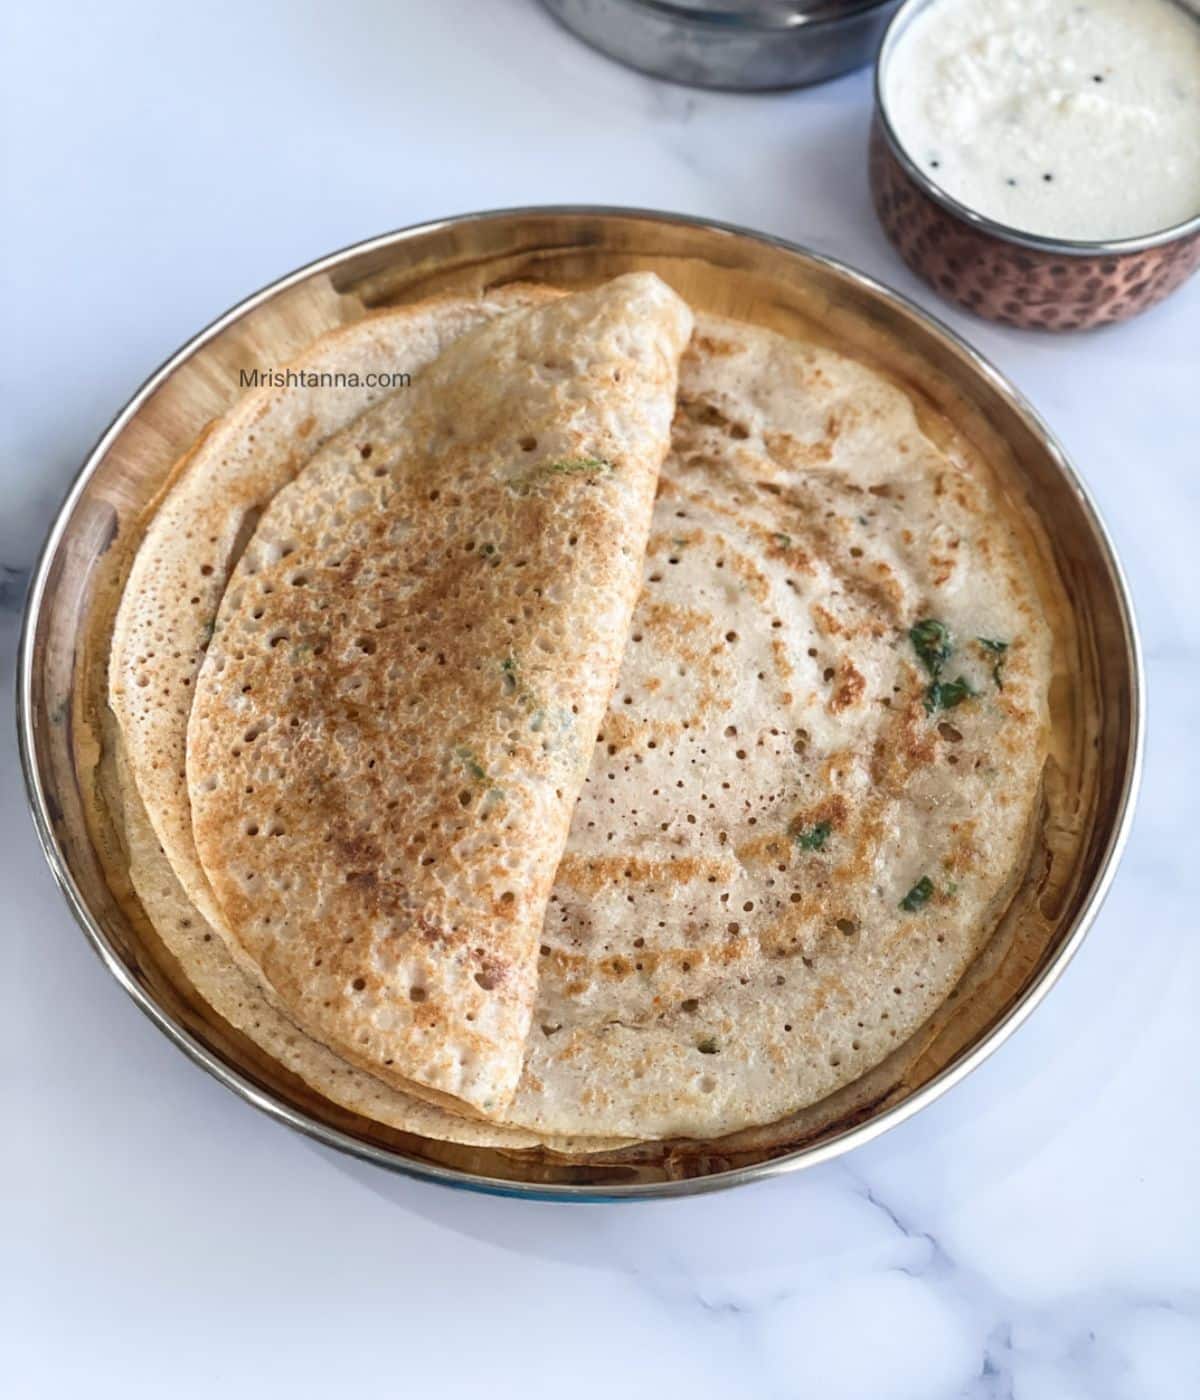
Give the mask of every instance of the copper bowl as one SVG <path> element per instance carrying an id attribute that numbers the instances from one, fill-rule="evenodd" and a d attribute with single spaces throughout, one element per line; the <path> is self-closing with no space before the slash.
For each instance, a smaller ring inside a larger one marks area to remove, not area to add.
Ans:
<path id="1" fill-rule="evenodd" d="M 732 1186 L 827 1160 L 899 1123 L 957 1083 L 1006 1039 L 1040 1003 L 1082 941 L 1110 883 L 1129 828 L 1141 761 L 1143 679 L 1132 606 L 1117 558 L 1087 491 L 1045 426 L 1004 378 L 948 329 L 859 272 L 781 240 L 687 217 L 632 210 L 578 207 L 510 210 L 463 216 L 392 233 L 330 255 L 251 295 L 189 341 L 132 396 L 88 457 L 57 515 L 29 591 L 18 676 L 18 727 L 30 805 L 41 844 L 70 908 L 105 965 L 135 1002 L 184 1053 L 242 1098 L 295 1130 L 381 1166 L 430 1180 L 503 1194 L 572 1200 L 684 1195 Z M 1071 840 L 1035 860 L 995 936 L 940 1011 L 863 1078 L 780 1124 L 707 1143 L 661 1143 L 573 1160 L 550 1152 L 474 1149 L 423 1138 L 358 1117 L 316 1094 L 214 1013 L 189 986 L 137 903 L 96 775 L 109 742 L 103 721 L 108 627 L 127 563 L 174 462 L 210 420 L 239 398 L 238 366 L 287 363 L 310 338 L 369 310 L 451 291 L 472 293 L 517 280 L 579 286 L 632 269 L 656 270 L 699 308 L 834 345 L 900 382 L 961 449 L 982 454 L 1029 547 L 1030 567 L 1050 580 L 1066 611 L 1058 641 L 1052 704 L 1059 787 Z"/>
<path id="2" fill-rule="evenodd" d="M 883 229 L 909 266 L 943 296 L 988 319 L 1016 327 L 1074 331 L 1126 320 L 1160 302 L 1200 267 L 1200 213 L 1184 223 L 1133 238 L 1105 241 L 1073 241 L 1040 236 L 1000 224 L 961 204 L 936 185 L 905 150 L 889 118 L 883 92 L 886 66 L 913 18 L 935 0 L 906 0 L 887 27 L 876 63 L 869 165 L 872 200 Z"/>

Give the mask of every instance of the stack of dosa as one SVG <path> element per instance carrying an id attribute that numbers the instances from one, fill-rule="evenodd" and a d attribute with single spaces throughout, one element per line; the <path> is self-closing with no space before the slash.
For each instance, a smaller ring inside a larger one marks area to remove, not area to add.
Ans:
<path id="1" fill-rule="evenodd" d="M 131 878 L 149 915 L 198 992 L 225 1018 L 330 1099 L 390 1125 L 458 1142 L 584 1151 L 618 1140 L 720 1136 L 783 1118 L 867 1072 L 941 1005 L 990 934 L 1022 870 L 1045 756 L 1049 635 L 1017 548 L 982 479 L 926 440 L 907 396 L 873 372 L 834 353 L 726 321 L 692 315 L 656 277 L 640 273 L 570 297 L 535 287 L 384 312 L 317 343 L 304 362 L 409 369 L 414 385 L 381 400 L 265 391 L 249 396 L 196 446 L 148 528 L 118 611 L 109 670 Z"/>

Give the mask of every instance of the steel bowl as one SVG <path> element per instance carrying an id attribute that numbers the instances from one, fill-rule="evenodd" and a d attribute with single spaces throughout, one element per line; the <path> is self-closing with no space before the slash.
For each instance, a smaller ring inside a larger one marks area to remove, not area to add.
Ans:
<path id="1" fill-rule="evenodd" d="M 966 206 L 942 190 L 902 144 L 888 114 L 885 71 L 913 18 L 939 0 L 905 0 L 887 26 L 876 64 L 869 156 L 870 184 L 874 206 L 882 227 L 907 264 L 941 295 L 986 318 L 1017 327 L 1055 330 L 1088 329 L 1129 319 L 1163 300 L 1200 268 L 1200 213 L 1186 222 L 1134 238 L 1088 241 L 1056 239 L 1008 227 Z M 1182 8 L 1200 22 L 1196 5 L 1180 2 Z"/>
<path id="2" fill-rule="evenodd" d="M 541 0 L 545 7 L 571 32 L 610 57 L 647 74 L 688 85 L 739 91 L 779 90 L 821 82 L 870 63 L 888 19 L 900 0 Z"/>
<path id="3" fill-rule="evenodd" d="M 191 1058 L 233 1091 L 288 1126 L 384 1167 L 444 1183 L 500 1193 L 575 1200 L 681 1195 L 725 1187 L 826 1161 L 899 1123 L 949 1089 L 1002 1043 L 1040 1002 L 1081 942 L 1106 892 L 1129 827 L 1140 767 L 1143 681 L 1129 594 L 1107 533 L 1085 488 L 1041 420 L 999 373 L 944 326 L 859 272 L 781 240 L 724 225 L 651 212 L 586 207 L 522 209 L 464 216 L 392 233 L 328 256 L 256 292 L 203 330 L 154 373 L 123 408 L 85 461 L 53 524 L 31 585 L 19 658 L 18 707 L 20 747 L 33 820 L 55 878 L 90 943 L 136 1004 Z M 1018 529 L 1026 532 L 1032 562 L 1064 602 L 1052 702 L 1057 782 L 1073 820 L 1071 843 L 1049 859 L 1034 859 L 1006 920 L 944 1008 L 875 1071 L 786 1123 L 713 1142 L 659 1144 L 589 1158 L 467 1149 L 398 1132 L 343 1111 L 314 1093 L 218 1018 L 186 984 L 136 903 L 94 779 L 104 745 L 104 662 L 114 599 L 146 515 L 177 459 L 210 419 L 238 397 L 236 368 L 248 350 L 283 364 L 305 338 L 372 308 L 447 291 L 474 292 L 518 279 L 579 285 L 631 269 L 655 269 L 697 307 L 836 345 L 898 378 L 955 440 L 986 457 Z"/>

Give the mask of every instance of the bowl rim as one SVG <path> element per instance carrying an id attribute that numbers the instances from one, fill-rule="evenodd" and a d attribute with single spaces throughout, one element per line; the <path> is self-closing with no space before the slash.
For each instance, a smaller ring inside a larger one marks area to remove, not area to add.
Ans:
<path id="1" fill-rule="evenodd" d="M 900 0 L 820 0 L 807 0 L 803 5 L 797 0 L 777 0 L 773 10 L 748 11 L 731 8 L 698 9 L 680 0 L 615 0 L 630 10 L 639 10 L 668 22 L 701 30 L 784 35 L 825 24 L 834 25 L 852 20 L 864 14 L 898 4 Z"/>
<path id="2" fill-rule="evenodd" d="M 795 1172 L 833 1159 L 903 1123 L 964 1079 L 1006 1041 L 1042 1002 L 1082 944 L 1106 898 L 1128 838 L 1141 779 L 1145 734 L 1145 681 L 1142 652 L 1130 588 L 1109 531 L 1092 496 L 1055 437 L 1032 405 L 991 363 L 938 317 L 854 267 L 789 240 L 729 223 L 636 207 L 573 204 L 524 206 L 478 211 L 414 224 L 349 245 L 311 261 L 249 294 L 190 338 L 146 378 L 87 453 L 54 516 L 31 577 L 17 652 L 16 711 L 19 757 L 35 833 L 55 881 L 93 950 L 136 1005 L 187 1057 L 255 1108 L 310 1138 L 355 1157 L 417 1179 L 505 1197 L 583 1202 L 678 1198 L 715 1191 Z M 150 397 L 185 361 L 243 316 L 310 277 L 331 272 L 350 259 L 375 254 L 461 225 L 532 217 L 590 219 L 609 217 L 679 226 L 750 240 L 815 263 L 905 314 L 920 319 L 1011 405 L 1041 442 L 1085 514 L 1116 594 L 1129 678 L 1129 729 L 1123 781 L 1114 802 L 1115 815 L 1099 858 L 1097 876 L 1056 951 L 1006 1014 L 962 1056 L 899 1103 L 821 1142 L 766 1160 L 699 1177 L 612 1184 L 524 1183 L 448 1167 L 361 1140 L 274 1096 L 200 1042 L 131 972 L 92 913 L 54 833 L 50 802 L 39 768 L 33 697 L 37 638 L 50 574 L 76 507 L 113 443 Z"/>
<path id="3" fill-rule="evenodd" d="M 1105 258 L 1144 251 L 1200 235 L 1200 211 L 1184 221 L 1139 235 L 1119 239 L 1097 240 L 1066 239 L 1036 234 L 996 220 L 957 200 L 927 175 L 907 151 L 890 118 L 884 92 L 884 72 L 893 53 L 916 14 L 932 6 L 940 0 L 903 0 L 890 18 L 881 39 L 874 66 L 873 81 L 873 109 L 891 152 L 910 180 L 926 195 L 950 214 L 975 229 L 1001 241 L 1058 257 Z M 1199 25 L 1200 13 L 1181 0 L 1168 0 Z"/>

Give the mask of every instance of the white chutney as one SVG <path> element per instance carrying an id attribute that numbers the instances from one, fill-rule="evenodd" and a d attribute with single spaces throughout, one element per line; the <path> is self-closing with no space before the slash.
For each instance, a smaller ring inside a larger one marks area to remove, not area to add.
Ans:
<path id="1" fill-rule="evenodd" d="M 882 75 L 884 105 L 897 138 L 912 160 L 951 198 L 998 223 L 1033 234 L 1069 240 L 1116 240 L 1144 235 L 1182 223 L 1200 214 L 1200 22 L 1172 0 L 933 0 L 899 36 Z"/>

